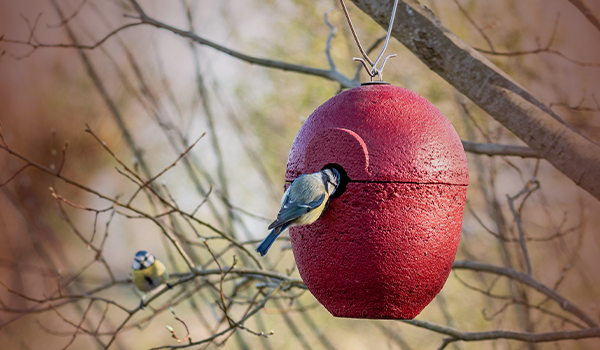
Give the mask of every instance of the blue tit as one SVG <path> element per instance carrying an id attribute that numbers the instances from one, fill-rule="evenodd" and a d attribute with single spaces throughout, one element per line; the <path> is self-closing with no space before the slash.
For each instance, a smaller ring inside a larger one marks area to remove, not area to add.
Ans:
<path id="1" fill-rule="evenodd" d="M 166 283 L 167 287 L 172 288 L 166 281 L 169 279 L 169 274 L 164 264 L 156 258 L 153 254 L 143 250 L 136 252 L 132 265 L 132 280 L 137 289 L 142 292 L 147 293 Z M 140 306 L 143 309 L 144 301 L 143 296 Z"/>
<path id="2" fill-rule="evenodd" d="M 295 179 L 290 186 L 285 192 L 282 199 L 282 205 L 276 219 L 268 228 L 272 230 L 269 234 L 258 246 L 256 250 L 262 257 L 266 254 L 278 236 L 289 227 L 314 223 L 319 218 L 326 208 L 328 204 L 330 196 L 334 194 L 340 183 L 340 173 L 334 168 L 322 170 L 314 173 L 302 175 Z"/>

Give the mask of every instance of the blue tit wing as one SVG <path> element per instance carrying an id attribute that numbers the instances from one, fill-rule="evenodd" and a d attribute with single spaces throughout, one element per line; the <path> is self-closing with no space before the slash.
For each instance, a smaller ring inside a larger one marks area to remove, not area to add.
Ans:
<path id="1" fill-rule="evenodd" d="M 320 206 L 326 198 L 326 194 L 322 193 L 317 199 L 307 203 L 300 202 L 300 203 L 290 200 L 286 201 L 281 208 L 275 221 L 269 225 L 268 229 L 272 229 L 283 225 L 299 217 Z"/>

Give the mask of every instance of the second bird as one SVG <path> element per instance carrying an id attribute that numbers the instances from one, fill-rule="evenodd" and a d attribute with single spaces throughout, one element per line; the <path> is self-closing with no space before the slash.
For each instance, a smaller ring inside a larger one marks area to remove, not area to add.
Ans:
<path id="1" fill-rule="evenodd" d="M 269 234 L 259 245 L 256 250 L 262 257 L 266 254 L 278 236 L 289 227 L 314 223 L 321 215 L 326 208 L 331 195 L 333 195 L 338 187 L 340 182 L 340 175 L 338 171 L 333 169 L 325 169 L 314 173 L 302 175 L 295 179 L 290 186 L 285 192 L 282 199 L 282 205 L 276 219 L 268 228 L 272 230 Z"/>
<path id="2" fill-rule="evenodd" d="M 136 252 L 132 265 L 132 280 L 135 286 L 141 291 L 146 293 L 151 291 L 163 284 L 169 279 L 169 274 L 164 264 L 156 258 L 153 254 L 143 250 Z"/>

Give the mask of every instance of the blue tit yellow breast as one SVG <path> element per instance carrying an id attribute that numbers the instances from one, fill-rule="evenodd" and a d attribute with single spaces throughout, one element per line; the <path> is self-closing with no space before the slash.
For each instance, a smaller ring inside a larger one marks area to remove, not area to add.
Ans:
<path id="1" fill-rule="evenodd" d="M 148 292 L 158 287 L 163 284 L 168 280 L 169 276 L 168 272 L 165 266 L 161 261 L 155 260 L 154 264 L 147 268 L 140 270 L 132 270 L 132 280 L 134 284 L 140 291 L 144 292 Z"/>
<path id="2" fill-rule="evenodd" d="M 303 215 L 292 221 L 292 226 L 301 225 L 305 225 L 314 223 L 320 217 L 324 210 L 328 200 L 329 196 L 325 193 L 325 197 L 322 203 L 316 208 Z"/>

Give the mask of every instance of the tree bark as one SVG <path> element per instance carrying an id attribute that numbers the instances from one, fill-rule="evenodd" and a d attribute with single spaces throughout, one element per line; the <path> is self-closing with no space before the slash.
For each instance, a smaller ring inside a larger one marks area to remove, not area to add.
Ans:
<path id="1" fill-rule="evenodd" d="M 583 1 L 579 0 L 569 0 L 572 4 L 580 10 L 580 11 L 588 20 L 591 23 L 599 30 L 600 30 L 600 20 L 594 16 L 593 12 L 589 9 Z"/>
<path id="2" fill-rule="evenodd" d="M 600 146 L 582 135 L 510 78 L 509 76 L 443 26 L 430 10 L 413 0 L 399 1 L 392 35 L 410 50 L 431 69 L 526 143 L 529 147 L 597 199 L 600 200 Z M 352 0 L 357 6 L 387 30 L 393 3 L 389 0 Z"/>

